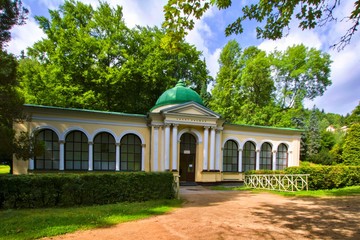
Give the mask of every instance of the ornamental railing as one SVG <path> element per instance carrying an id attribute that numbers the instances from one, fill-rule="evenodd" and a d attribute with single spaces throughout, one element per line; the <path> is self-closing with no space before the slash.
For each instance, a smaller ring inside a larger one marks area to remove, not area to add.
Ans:
<path id="1" fill-rule="evenodd" d="M 311 174 L 255 174 L 251 175 L 245 175 L 244 183 L 247 187 L 251 188 L 264 189 L 280 191 L 299 191 L 304 190 L 308 191 L 308 178 Z"/>

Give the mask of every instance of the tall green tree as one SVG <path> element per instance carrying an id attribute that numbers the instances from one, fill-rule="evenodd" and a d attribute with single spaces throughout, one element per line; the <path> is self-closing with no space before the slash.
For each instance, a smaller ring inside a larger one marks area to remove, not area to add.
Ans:
<path id="1" fill-rule="evenodd" d="M 22 108 L 24 100 L 22 96 L 17 89 L 18 84 L 17 77 L 17 61 L 14 55 L 9 53 L 3 49 L 11 38 L 10 30 L 15 25 L 20 25 L 24 24 L 27 17 L 28 10 L 22 6 L 22 2 L 19 0 L 9 1 L 11 0 L 2 0 L 0 3 L 0 162 L 6 162 L 10 167 L 12 173 L 12 155 L 16 150 L 16 144 L 15 133 L 12 127 L 14 121 L 20 121 L 23 117 Z"/>
<path id="2" fill-rule="evenodd" d="M 350 125 L 349 126 L 355 123 L 360 123 L 360 101 L 359 103 L 351 113 L 346 119 L 346 124 Z"/>
<path id="3" fill-rule="evenodd" d="M 323 95 L 327 87 L 331 85 L 330 74 L 330 66 L 331 62 L 329 54 L 320 52 L 322 51 L 313 48 L 309 48 L 302 45 L 296 45 L 289 47 L 283 52 L 279 51 L 275 51 L 272 53 L 273 63 L 273 71 L 276 84 L 277 93 L 276 94 L 276 100 L 281 108 L 293 108 L 297 104 L 302 104 L 305 99 L 312 100 L 316 97 Z"/>
<path id="4" fill-rule="evenodd" d="M 354 123 L 349 129 L 346 135 L 342 155 L 342 157 L 344 164 L 349 165 L 355 165 L 359 166 L 360 164 L 360 123 Z"/>
<path id="5" fill-rule="evenodd" d="M 313 29 L 317 27 L 322 27 L 329 23 L 337 23 L 337 18 L 334 17 L 334 10 L 344 3 L 339 0 L 328 1 L 318 0 L 278 0 L 274 1 L 262 0 L 258 0 L 243 4 L 242 10 L 239 9 L 239 17 L 233 22 L 228 25 L 225 30 L 225 35 L 229 36 L 232 34 L 239 34 L 243 33 L 243 22 L 249 20 L 254 20 L 260 24 L 256 27 L 257 37 L 259 38 L 275 40 L 287 35 L 290 29 L 290 23 L 293 18 L 297 19 L 299 23 L 298 27 L 303 30 L 306 29 Z M 211 5 L 215 6 L 221 10 L 228 8 L 232 5 L 232 0 L 212 0 L 209 2 L 205 2 L 198 0 L 168 0 L 168 3 L 164 6 L 165 18 L 163 25 L 167 29 L 168 33 L 166 40 L 167 43 L 171 43 L 171 47 L 176 48 L 176 42 L 181 39 L 186 35 L 188 30 L 192 30 L 194 26 L 193 18 L 201 18 Z M 350 23 L 350 27 L 344 30 L 344 34 L 338 38 L 340 40 L 332 45 L 340 50 L 350 43 L 352 38 L 357 31 L 360 20 L 360 1 L 355 1 L 353 11 L 347 16 L 342 16 L 342 19 L 346 19 Z"/>
<path id="6" fill-rule="evenodd" d="M 310 159 L 320 152 L 321 146 L 321 138 L 319 126 L 319 120 L 317 116 L 317 110 L 315 106 L 314 106 L 311 112 L 310 118 L 308 124 L 306 132 L 306 152 L 307 158 L 311 158 Z"/>
<path id="7" fill-rule="evenodd" d="M 14 143 L 15 139 L 15 133 L 12 127 L 14 122 L 23 119 L 23 112 L 22 114 L 24 100 L 20 93 L 18 92 L 17 87 L 18 83 L 16 77 L 16 72 L 17 62 L 16 58 L 12 55 L 1 49 L 0 52 L 0 161 L 6 163 L 11 166 L 12 158 L 12 154 L 14 153 L 15 149 Z"/>
<path id="8" fill-rule="evenodd" d="M 270 61 L 264 52 L 255 47 L 249 47 L 243 50 L 234 39 L 225 46 L 220 55 L 219 62 L 220 68 L 216 78 L 214 87 L 212 91 L 213 97 L 210 103 L 211 108 L 220 113 L 226 120 L 237 123 L 267 125 L 266 119 L 270 117 L 272 110 L 274 84 L 270 72 Z"/>
<path id="9" fill-rule="evenodd" d="M 208 76 L 205 63 L 201 59 L 201 53 L 185 42 L 180 43 L 183 51 L 178 53 L 170 53 L 161 48 L 161 43 L 164 33 L 163 29 L 144 27 L 137 27 L 130 29 L 125 25 L 121 7 L 111 8 L 108 3 L 100 2 L 100 6 L 96 9 L 83 3 L 69 0 L 62 5 L 59 10 L 50 10 L 50 19 L 43 17 L 36 18 L 47 37 L 28 49 L 28 57 L 20 61 L 19 71 L 21 78 L 21 84 L 27 103 L 67 107 L 83 108 L 134 113 L 146 113 L 154 104 L 163 91 L 173 86 L 180 79 L 186 79 L 191 87 L 200 92 L 202 85 L 207 82 Z"/>
<path id="10" fill-rule="evenodd" d="M 212 91 L 212 98 L 210 102 L 210 107 L 216 112 L 222 115 L 222 117 L 229 121 L 235 120 L 236 116 L 240 114 L 240 102 L 242 101 L 239 86 L 240 63 L 240 59 L 242 51 L 237 41 L 231 40 L 226 44 L 221 53 L 218 61 L 220 66 L 219 72 L 217 74 L 214 87 Z"/>

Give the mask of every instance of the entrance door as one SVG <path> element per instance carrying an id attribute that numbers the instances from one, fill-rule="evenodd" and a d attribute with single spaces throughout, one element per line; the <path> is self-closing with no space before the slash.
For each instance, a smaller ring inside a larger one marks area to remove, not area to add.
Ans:
<path id="1" fill-rule="evenodd" d="M 180 172 L 179 170 L 180 177 L 180 181 L 183 182 L 195 182 L 196 152 L 196 140 L 194 136 L 189 133 L 186 133 L 181 136 L 180 149 Z"/>

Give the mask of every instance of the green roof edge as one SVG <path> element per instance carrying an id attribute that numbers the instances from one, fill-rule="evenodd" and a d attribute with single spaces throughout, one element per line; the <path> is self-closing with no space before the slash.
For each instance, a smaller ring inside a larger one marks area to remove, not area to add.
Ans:
<path id="1" fill-rule="evenodd" d="M 85 109 L 71 108 L 66 108 L 53 106 L 49 106 L 33 104 L 24 104 L 24 106 L 29 107 L 35 107 L 47 109 L 67 110 L 73 111 L 77 111 L 91 113 L 97 113 L 114 115 L 121 116 L 137 117 L 141 117 L 146 118 L 146 115 L 140 114 L 133 114 L 117 112 L 106 111 L 94 110 Z"/>
<path id="2" fill-rule="evenodd" d="M 224 123 L 224 125 L 228 125 L 239 126 L 246 127 L 259 128 L 268 129 L 283 130 L 299 132 L 304 132 L 304 130 L 302 129 L 291 128 L 279 127 L 264 126 L 254 125 L 241 124 L 229 123 Z"/>

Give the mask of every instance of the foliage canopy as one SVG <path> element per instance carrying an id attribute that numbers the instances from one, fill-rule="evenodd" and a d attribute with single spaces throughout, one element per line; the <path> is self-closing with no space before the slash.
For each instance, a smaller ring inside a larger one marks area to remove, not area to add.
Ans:
<path id="1" fill-rule="evenodd" d="M 47 38 L 35 43 L 33 47 L 28 49 L 28 58 L 21 60 L 19 71 L 21 79 L 21 84 L 27 103 L 65 107 L 81 108 L 134 113 L 146 113 L 155 103 L 158 97 L 167 89 L 173 86 L 180 79 L 186 79 L 188 84 L 198 92 L 207 84 L 208 76 L 205 62 L 200 59 L 201 53 L 185 42 L 181 42 L 182 51 L 178 53 L 170 53 L 161 48 L 161 41 L 165 33 L 162 29 L 146 27 L 137 27 L 130 29 L 125 25 L 121 7 L 112 8 L 108 3 L 100 2 L 100 6 L 96 9 L 81 2 L 67 1 L 57 10 L 50 10 L 50 20 L 43 17 L 36 17 Z"/>
<path id="2" fill-rule="evenodd" d="M 227 26 L 225 30 L 225 35 L 229 36 L 232 34 L 240 34 L 244 32 L 243 23 L 247 20 L 254 20 L 259 23 L 256 29 L 257 37 L 259 38 L 275 40 L 287 35 L 290 29 L 290 23 L 292 19 L 297 19 L 299 23 L 298 26 L 301 30 L 307 29 L 313 29 L 317 27 L 322 27 L 327 24 L 339 21 L 334 15 L 334 11 L 339 5 L 344 3 L 339 0 L 278 0 L 274 1 L 262 0 L 248 2 L 242 7 L 238 18 Z M 177 49 L 176 43 L 186 35 L 188 30 L 192 30 L 194 26 L 193 18 L 201 18 L 211 5 L 216 7 L 221 10 L 228 8 L 232 5 L 232 0 L 212 0 L 210 2 L 203 2 L 199 0 L 168 0 L 168 3 L 164 6 L 165 18 L 163 25 L 167 30 L 168 34 L 164 43 L 171 43 L 171 45 L 167 44 L 167 47 Z M 344 16 L 342 20 L 346 20 L 352 24 L 340 38 L 339 42 L 333 44 L 338 50 L 343 49 L 346 45 L 350 43 L 352 38 L 357 31 L 357 28 L 360 22 L 360 1 L 356 1 L 352 11 L 348 16 Z"/>

